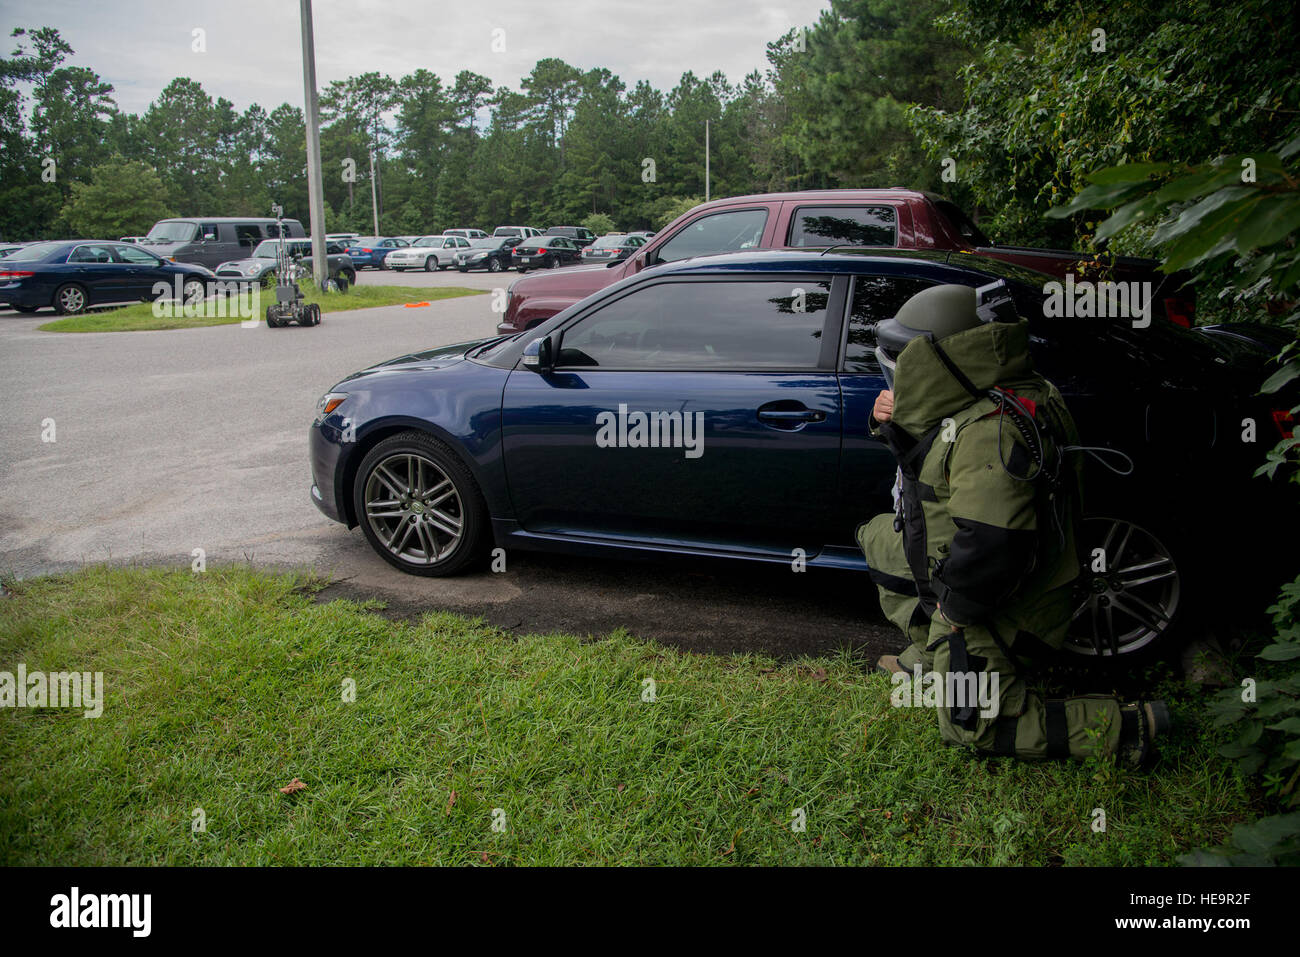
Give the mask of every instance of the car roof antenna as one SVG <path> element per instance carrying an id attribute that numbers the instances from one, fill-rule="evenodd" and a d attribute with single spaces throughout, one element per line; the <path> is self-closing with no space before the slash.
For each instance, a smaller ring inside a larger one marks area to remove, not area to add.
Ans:
<path id="1" fill-rule="evenodd" d="M 828 253 L 839 248 L 858 248 L 858 244 L 850 243 L 839 243 L 826 247 L 820 254 L 820 256 L 824 256 Z"/>

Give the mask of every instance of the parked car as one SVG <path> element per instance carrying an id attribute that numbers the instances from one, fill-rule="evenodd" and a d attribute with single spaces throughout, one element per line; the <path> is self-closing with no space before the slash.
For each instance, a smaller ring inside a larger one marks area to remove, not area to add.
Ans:
<path id="1" fill-rule="evenodd" d="M 267 284 L 273 282 L 280 240 L 264 240 L 248 257 L 220 264 L 215 272 L 219 280 Z M 341 241 L 326 241 L 327 274 L 336 280 L 343 280 L 348 286 L 356 282 L 356 265 L 347 253 L 347 248 Z M 283 240 L 289 248 L 290 255 L 303 261 L 311 268 L 313 263 L 312 240 L 305 238 Z"/>
<path id="2" fill-rule="evenodd" d="M 993 246 L 973 222 L 949 201 L 935 194 L 899 189 L 841 189 L 731 197 L 697 206 L 664 228 L 637 253 L 602 269 L 585 269 L 523 279 L 513 284 L 499 332 L 516 332 L 533 326 L 595 291 L 642 270 L 686 258 L 759 248 L 824 248 L 839 245 L 867 248 L 939 249 L 997 259 L 1046 272 L 1059 279 L 1072 272 L 1078 277 L 1103 271 L 1097 258 L 1086 253 Z M 1113 266 L 1114 279 L 1152 282 L 1155 317 L 1190 327 L 1195 308 L 1191 293 L 1182 288 L 1186 276 L 1157 273 L 1155 261 L 1119 257 Z"/>
<path id="3" fill-rule="evenodd" d="M 575 226 L 555 226 L 547 229 L 544 235 L 554 235 L 563 236 L 573 241 L 580 249 L 592 244 L 597 238 L 593 232 L 583 227 Z"/>
<path id="4" fill-rule="evenodd" d="M 641 237 L 631 234 L 603 235 L 582 251 L 582 262 L 607 262 L 624 260 L 646 243 Z"/>
<path id="5" fill-rule="evenodd" d="M 466 272 L 475 269 L 484 269 L 490 272 L 499 272 L 511 267 L 513 249 L 517 240 L 512 237 L 490 237 L 470 241 L 470 249 L 458 251 L 455 256 L 455 264 L 459 271 Z"/>
<path id="6" fill-rule="evenodd" d="M 523 239 L 516 244 L 513 250 L 512 263 L 522 274 L 530 269 L 548 269 L 580 262 L 582 250 L 571 240 L 562 236 L 538 236 Z"/>
<path id="7" fill-rule="evenodd" d="M 357 269 L 369 267 L 381 270 L 385 268 L 385 258 L 392 250 L 408 246 L 409 242 L 397 237 L 363 237 L 349 242 L 345 249 Z"/>
<path id="8" fill-rule="evenodd" d="M 248 256 L 263 240 L 277 237 L 277 220 L 267 218 L 243 218 L 202 217 L 198 218 L 173 218 L 160 221 L 150 230 L 145 243 L 150 251 L 165 259 L 201 265 L 213 269 L 223 263 Z M 303 237 L 305 233 L 299 220 L 287 219 L 282 222 L 287 237 Z"/>
<path id="9" fill-rule="evenodd" d="M 76 240 L 34 243 L 13 251 L 0 262 L 0 306 L 8 306 L 22 313 L 33 313 L 44 307 L 52 307 L 61 314 L 77 314 L 94 305 L 148 300 L 156 297 L 155 284 L 163 282 L 173 291 L 178 285 L 186 301 L 206 296 L 213 277 L 212 271 L 198 265 L 168 261 L 137 245 L 111 241 Z"/>
<path id="10" fill-rule="evenodd" d="M 640 237 L 644 240 L 648 240 L 658 234 L 653 231 L 631 231 L 628 235 Z"/>
<path id="11" fill-rule="evenodd" d="M 874 356 L 874 327 L 919 290 L 941 282 L 978 286 L 1005 280 L 1028 324 L 1037 368 L 1061 387 L 1078 423 L 1083 445 L 1118 449 L 1133 460 L 1128 475 L 1112 475 L 1087 458 L 1085 544 L 1110 548 L 1108 570 L 1085 573 L 1069 648 L 1085 658 L 1124 660 L 1169 643 L 1180 622 L 1196 620 L 1198 595 L 1214 600 L 1229 587 L 1223 554 L 1257 555 L 1258 549 L 1232 550 L 1264 522 L 1279 542 L 1295 540 L 1295 512 L 1284 490 L 1249 478 L 1272 442 L 1237 442 L 1243 414 L 1266 426 L 1273 411 L 1294 406 L 1297 395 L 1258 396 L 1265 355 L 1233 355 L 1216 340 L 1163 322 L 1135 329 L 1130 322 L 1044 318 L 1041 274 L 989 259 L 938 252 L 908 254 L 774 251 L 691 259 L 635 274 L 564 310 L 529 332 L 408 354 L 355 373 L 323 395 L 310 431 L 313 500 L 327 517 L 361 530 L 377 553 L 396 568 L 419 575 L 448 575 L 469 568 L 491 545 L 607 557 L 686 555 L 788 564 L 802 550 L 808 568 L 866 569 L 853 531 L 865 518 L 892 509 L 893 455 L 868 431 L 872 404 L 886 384 Z M 1205 489 L 1233 508 L 1206 507 Z M 1246 577 L 1266 570 L 1250 562 Z"/>
<path id="12" fill-rule="evenodd" d="M 124 236 L 119 238 L 118 242 L 123 242 L 135 244 L 140 244 L 148 241 L 146 236 Z"/>
<path id="13" fill-rule="evenodd" d="M 493 237 L 510 237 L 525 238 L 542 235 L 541 231 L 533 227 L 523 226 L 498 226 L 493 233 Z"/>
<path id="14" fill-rule="evenodd" d="M 347 233 L 327 233 L 325 237 L 327 241 L 333 241 L 342 243 L 346 245 L 360 238 L 360 234 L 353 232 Z"/>
<path id="15" fill-rule="evenodd" d="M 429 272 L 452 267 L 456 253 L 470 249 L 470 241 L 461 237 L 453 236 L 435 235 L 420 237 L 408 246 L 389 252 L 385 258 L 385 267 L 397 271 L 404 271 L 408 269 L 422 269 Z"/>
<path id="16" fill-rule="evenodd" d="M 487 233 L 481 229 L 471 228 L 454 228 L 452 229 L 444 230 L 443 235 L 450 235 L 472 240 L 489 238 Z"/>

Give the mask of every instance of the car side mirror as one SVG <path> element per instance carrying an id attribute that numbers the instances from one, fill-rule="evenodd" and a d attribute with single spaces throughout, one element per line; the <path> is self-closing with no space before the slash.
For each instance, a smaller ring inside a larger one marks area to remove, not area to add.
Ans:
<path id="1" fill-rule="evenodd" d="M 523 367 L 544 375 L 550 373 L 554 367 L 554 345 L 550 335 L 531 340 L 525 347 L 522 354 Z"/>

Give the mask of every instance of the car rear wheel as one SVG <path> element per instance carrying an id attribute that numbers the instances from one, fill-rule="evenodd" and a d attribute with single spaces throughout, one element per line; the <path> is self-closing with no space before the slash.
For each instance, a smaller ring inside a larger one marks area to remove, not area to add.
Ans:
<path id="1" fill-rule="evenodd" d="M 478 487 L 467 468 L 446 445 L 424 432 L 407 431 L 379 442 L 361 461 L 353 486 L 353 508 L 368 541 L 381 557 L 406 573 L 428 576 L 450 575 L 460 571 L 480 557 L 487 532 L 486 512 Z"/>
<path id="2" fill-rule="evenodd" d="M 1095 664 L 1116 665 L 1144 661 L 1172 650 L 1177 641 L 1170 636 L 1185 613 L 1184 576 L 1167 542 L 1152 530 L 1125 519 L 1106 516 L 1088 516 L 1083 522 L 1085 564 L 1076 589 L 1074 618 L 1064 649 Z"/>
<path id="3" fill-rule="evenodd" d="M 57 312 L 67 315 L 84 312 L 88 304 L 87 293 L 83 287 L 74 283 L 69 283 L 58 288 L 54 294 L 53 304 Z"/>

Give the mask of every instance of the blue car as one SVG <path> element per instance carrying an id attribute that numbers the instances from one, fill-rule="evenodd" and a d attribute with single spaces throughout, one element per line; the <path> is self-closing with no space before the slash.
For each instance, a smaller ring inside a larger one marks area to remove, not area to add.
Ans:
<path id="1" fill-rule="evenodd" d="M 385 269 L 384 257 L 394 249 L 407 247 L 409 243 L 405 240 L 394 237 L 361 237 L 348 242 L 346 252 L 357 269 L 369 267 L 381 270 Z"/>
<path id="2" fill-rule="evenodd" d="M 165 298 L 174 298 L 179 294 L 186 301 L 204 298 L 215 278 L 211 270 L 198 265 L 169 262 L 134 244 L 118 242 L 78 240 L 34 243 L 16 250 L 0 260 L 0 307 L 9 307 L 23 313 L 33 313 L 44 307 L 52 307 L 61 314 L 77 314 L 94 305 L 150 300 L 160 297 L 160 283 L 166 286 Z"/>
<path id="3" fill-rule="evenodd" d="M 1036 363 L 1067 395 L 1086 444 L 1122 450 L 1134 463 L 1129 475 L 1116 475 L 1089 460 L 1087 537 L 1103 543 L 1124 535 L 1124 564 L 1093 575 L 1083 584 L 1081 654 L 1131 654 L 1158 641 L 1189 602 L 1187 515 L 1197 515 L 1195 535 L 1223 546 L 1250 524 L 1236 508 L 1262 505 L 1263 490 L 1241 492 L 1271 439 L 1250 447 L 1234 440 L 1247 413 L 1265 428 L 1273 411 L 1257 391 L 1267 351 L 1247 356 L 1190 331 L 1163 324 L 1044 317 L 1044 275 L 958 252 L 893 254 L 873 251 L 824 253 L 777 251 L 702 257 L 645 270 L 593 295 L 523 333 L 401 356 L 347 377 L 322 397 L 310 433 L 313 502 L 332 520 L 356 527 L 384 560 L 407 573 L 444 576 L 467 568 L 493 546 L 605 556 L 691 555 L 863 570 L 866 564 L 853 536 L 857 524 L 891 508 L 894 458 L 868 431 L 873 401 L 886 385 L 874 356 L 874 327 L 915 293 L 938 282 L 979 286 L 1004 279 L 1030 326 Z M 1127 588 L 1129 615 L 1096 613 L 1110 595 Z M 1200 498 L 1208 488 L 1234 509 L 1207 509 Z"/>

